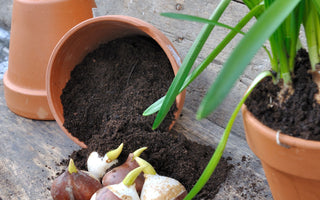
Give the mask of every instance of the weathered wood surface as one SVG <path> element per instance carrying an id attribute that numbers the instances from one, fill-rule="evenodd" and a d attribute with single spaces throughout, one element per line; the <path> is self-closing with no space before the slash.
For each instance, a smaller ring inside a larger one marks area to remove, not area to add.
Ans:
<path id="1" fill-rule="evenodd" d="M 6 106 L 3 91 L 3 86 L 1 82 L 0 87 L 0 199 L 51 199 L 49 188 L 52 181 L 51 177 L 62 170 L 57 164 L 64 158 L 79 147 L 66 137 L 54 121 L 37 121 L 23 118 L 12 113 Z M 195 113 L 199 104 L 207 89 L 218 73 L 227 57 L 240 37 L 237 37 L 209 67 L 187 90 L 187 96 L 182 115 L 174 128 L 191 139 L 203 143 L 216 146 L 223 132 L 225 126 L 235 106 L 250 82 L 257 73 L 268 67 L 266 55 L 262 51 L 257 54 L 245 73 L 237 83 L 231 93 L 218 110 L 206 119 L 199 121 L 195 120 Z M 202 26 L 202 24 L 181 21 L 159 17 L 160 12 L 180 12 L 205 17 L 209 17 L 213 9 L 218 5 L 218 0 L 212 1 L 207 0 L 199 1 L 170 0 L 158 1 L 111 0 L 97 0 L 97 15 L 123 14 L 139 18 L 152 24 L 162 31 L 173 43 L 183 59 Z M 241 114 L 239 114 L 231 133 L 224 156 L 231 158 L 230 163 L 234 164 L 232 171 L 216 197 L 216 199 L 272 199 L 264 174 L 259 161 L 251 151 L 246 143 L 242 123 Z M 246 13 L 247 9 L 241 3 L 233 2 L 223 16 L 223 22 L 234 25 L 240 17 Z M 198 64 L 222 38 L 228 32 L 221 28 L 216 28 L 197 61 Z M 11 3 L 6 0 L 0 0 L 1 5 L 5 5 L 10 8 Z M 0 11 L 0 20 L 4 19 L 4 12 L 1 6 Z M 182 6 L 182 10 L 177 10 L 177 4 Z M 4 10 L 10 13 L 10 9 Z"/>
<path id="2" fill-rule="evenodd" d="M 65 135 L 54 121 L 37 121 L 24 118 L 16 115 L 7 108 L 4 97 L 2 82 L 0 85 L 0 168 L 0 196 L 3 200 L 12 199 L 50 199 L 48 187 L 50 186 L 50 178 L 63 169 L 56 164 L 60 163 L 62 158 L 66 158 L 75 150 L 80 148 L 70 140 Z"/>

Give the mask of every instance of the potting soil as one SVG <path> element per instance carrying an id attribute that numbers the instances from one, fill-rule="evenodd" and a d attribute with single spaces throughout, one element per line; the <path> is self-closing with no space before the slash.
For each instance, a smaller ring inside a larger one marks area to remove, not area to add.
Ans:
<path id="1" fill-rule="evenodd" d="M 124 142 L 124 148 L 119 158 L 119 165 L 125 161 L 129 153 L 145 146 L 149 148 L 140 156 L 153 165 L 158 174 L 172 177 L 180 181 L 189 191 L 196 182 L 206 166 L 214 151 L 212 147 L 199 144 L 189 140 L 182 134 L 173 130 L 167 131 L 174 117 L 175 106 L 172 107 L 167 117 L 158 129 L 152 131 L 152 126 L 155 116 L 142 116 L 143 111 L 150 105 L 166 93 L 174 77 L 170 63 L 166 56 L 157 43 L 146 37 L 137 36 L 126 38 L 118 39 L 102 45 L 94 51 L 88 54 L 80 64 L 75 67 L 71 74 L 71 78 L 63 91 L 61 99 L 63 105 L 65 121 L 64 125 L 72 135 L 84 142 L 89 147 L 75 152 L 71 155 L 75 162 L 77 167 L 81 169 L 86 169 L 86 159 L 91 151 L 98 151 L 102 156 L 108 151 L 117 147 L 120 143 Z M 225 181 L 228 172 L 232 166 L 227 163 L 226 159 L 222 158 L 213 176 L 202 191 L 195 199 L 213 199 L 219 189 L 219 185 Z"/>
<path id="2" fill-rule="evenodd" d="M 320 106 L 313 97 L 318 91 L 317 86 L 312 79 L 312 75 L 307 72 L 311 69 L 308 54 L 304 49 L 300 49 L 296 57 L 294 77 L 292 77 L 294 92 L 283 104 L 279 102 L 278 94 L 282 83 L 275 85 L 272 82 L 271 78 L 264 79 L 253 91 L 247 100 L 246 103 L 248 110 L 264 124 L 275 130 L 281 130 L 282 133 L 296 137 L 301 138 L 320 141 Z"/>

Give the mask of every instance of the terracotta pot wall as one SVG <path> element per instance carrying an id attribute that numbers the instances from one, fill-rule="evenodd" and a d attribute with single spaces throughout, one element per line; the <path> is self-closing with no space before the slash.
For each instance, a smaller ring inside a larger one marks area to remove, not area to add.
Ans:
<path id="1" fill-rule="evenodd" d="M 320 198 L 320 150 L 320 142 L 307 140 L 296 138 L 282 134 L 280 134 L 279 139 L 281 145 L 277 144 L 276 139 L 277 131 L 271 129 L 265 126 L 261 123 L 247 110 L 246 106 L 243 105 L 242 112 L 247 142 L 251 149 L 261 161 L 263 167 L 271 190 L 275 200 L 288 200 L 299 199 L 304 200 L 306 199 L 311 200 Z"/>
<path id="2" fill-rule="evenodd" d="M 102 16 L 86 20 L 73 28 L 68 32 L 64 36 L 53 51 L 49 62 L 47 74 L 47 85 L 49 105 L 54 117 L 61 128 L 72 140 L 82 147 L 86 147 L 86 145 L 73 136 L 64 128 L 63 123 L 64 123 L 63 108 L 60 99 L 63 89 L 70 78 L 70 73 L 76 65 L 80 63 L 87 54 L 97 48 L 100 44 L 105 43 L 114 39 L 132 35 L 143 35 L 148 36 L 155 40 L 160 45 L 167 56 L 172 66 L 174 73 L 177 73 L 181 63 L 177 52 L 169 40 L 165 36 L 163 33 L 151 25 L 141 20 L 132 17 L 115 15 L 111 15 L 109 16 Z M 185 91 L 176 98 L 178 110 L 175 114 L 177 119 L 179 116 L 183 106 L 185 95 Z"/>
<path id="3" fill-rule="evenodd" d="M 14 0 L 13 5 L 11 31 L 8 70 L 4 76 L 4 82 L 5 96 L 8 107 L 17 114 L 29 118 L 43 120 L 50 120 L 54 119 L 50 111 L 47 100 L 46 83 L 46 71 L 49 58 L 55 46 L 60 39 L 67 31 L 80 22 L 93 17 L 92 12 L 92 7 L 95 7 L 95 0 L 89 0 Z"/>

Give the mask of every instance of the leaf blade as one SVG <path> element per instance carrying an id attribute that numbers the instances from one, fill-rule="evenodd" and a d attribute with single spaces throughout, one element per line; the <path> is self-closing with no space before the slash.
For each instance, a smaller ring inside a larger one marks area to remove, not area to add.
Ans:
<path id="1" fill-rule="evenodd" d="M 228 34 L 207 57 L 200 65 L 196 67 L 196 68 L 185 80 L 185 81 L 179 91 L 180 94 L 194 79 L 196 79 L 202 72 L 216 57 L 227 45 L 236 35 L 238 33 L 234 31 L 230 31 Z M 239 23 L 235 26 L 236 29 L 240 29 L 241 30 L 253 17 L 262 12 L 263 12 L 264 6 L 262 5 L 258 5 L 252 9 L 247 13 L 245 17 L 241 19 Z M 144 111 L 143 116 L 148 116 L 158 112 L 162 105 L 164 100 L 164 97 L 162 97 L 159 99 L 151 105 Z"/>
<path id="2" fill-rule="evenodd" d="M 158 127 L 165 117 L 179 92 L 179 90 L 184 82 L 191 68 L 202 48 L 205 42 L 209 36 L 214 27 L 214 25 L 209 24 L 205 24 L 203 28 L 190 49 L 185 58 L 168 91 L 165 98 L 163 103 L 154 121 L 152 128 L 155 129 Z M 209 19 L 212 20 L 218 20 L 223 13 L 226 8 L 229 4 L 231 0 L 222 0 L 215 11 L 214 11 L 212 15 Z"/>
<path id="3" fill-rule="evenodd" d="M 216 109 L 227 95 L 233 86 L 236 81 L 259 49 L 263 44 L 279 26 L 283 21 L 296 6 L 301 0 L 291 0 L 289 1 L 276 1 L 261 15 L 257 21 L 243 38 L 234 50 L 231 55 L 226 62 L 223 68 L 219 74 L 216 80 L 210 88 L 208 92 L 202 101 L 198 110 L 197 115 L 197 119 L 201 119 L 209 115 L 212 111 Z M 266 30 L 265 27 L 269 27 Z M 244 51 L 245 48 L 248 51 Z"/>
<path id="4" fill-rule="evenodd" d="M 166 12 L 168 13 L 161 13 L 161 15 L 167 17 L 175 19 L 191 21 L 195 22 L 211 24 L 213 25 L 222 27 L 230 30 L 235 31 L 242 34 L 246 34 L 244 32 L 240 30 L 223 23 L 219 23 L 218 21 L 208 20 L 210 19 L 203 18 L 196 16 L 184 14 L 176 13 Z"/>

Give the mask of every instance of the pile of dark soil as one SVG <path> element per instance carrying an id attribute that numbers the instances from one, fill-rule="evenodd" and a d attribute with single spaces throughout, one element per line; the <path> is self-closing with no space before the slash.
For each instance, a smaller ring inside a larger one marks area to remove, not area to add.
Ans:
<path id="1" fill-rule="evenodd" d="M 212 147 L 203 145 L 190 141 L 182 134 L 167 130 L 173 119 L 174 105 L 159 129 L 152 130 L 152 125 L 155 115 L 146 117 L 142 116 L 143 111 L 152 103 L 165 94 L 174 76 L 170 63 L 161 48 L 151 39 L 139 36 L 115 40 L 101 46 L 90 54 L 72 71 L 70 80 L 67 84 L 61 97 L 65 120 L 64 126 L 76 137 L 87 144 L 88 148 L 74 152 L 71 156 L 75 161 L 78 168 L 86 169 L 86 159 L 91 151 L 98 151 L 102 156 L 108 151 L 117 147 L 120 143 L 124 142 L 124 149 L 119 159 L 119 163 L 123 163 L 130 152 L 145 146 L 149 148 L 140 156 L 153 165 L 158 174 L 172 177 L 178 180 L 190 190 L 200 176 L 214 151 Z M 196 199 L 213 199 L 219 188 L 220 184 L 224 182 L 228 172 L 231 167 L 223 158 L 212 177 Z"/>
<path id="2" fill-rule="evenodd" d="M 280 90 L 281 84 L 275 85 L 272 82 L 271 78 L 266 78 L 257 86 L 249 97 L 246 102 L 249 111 L 253 113 L 255 117 L 261 121 L 265 125 L 270 127 L 275 130 L 281 130 L 282 133 L 301 138 L 320 141 L 320 105 L 315 101 L 314 96 L 317 91 L 317 85 L 313 82 L 312 77 L 308 70 L 310 70 L 310 63 L 307 52 L 303 49 L 300 49 L 296 57 L 295 66 L 295 75 L 292 80 L 293 82 L 294 94 L 287 100 L 284 103 L 280 104 L 277 97 Z"/>

